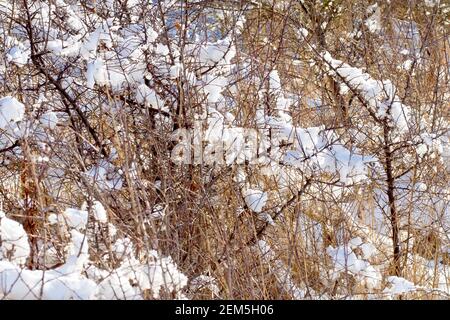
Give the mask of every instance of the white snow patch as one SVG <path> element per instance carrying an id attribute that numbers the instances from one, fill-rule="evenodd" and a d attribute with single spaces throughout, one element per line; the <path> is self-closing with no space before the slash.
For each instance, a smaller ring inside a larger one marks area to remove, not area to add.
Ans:
<path id="1" fill-rule="evenodd" d="M 7 218 L 4 212 L 0 211 L 0 261 L 6 259 L 17 264 L 25 264 L 26 260 L 30 253 L 30 247 L 28 241 L 28 237 L 26 232 L 21 224 L 11 219 Z"/>
<path id="2" fill-rule="evenodd" d="M 247 189 L 243 191 L 243 193 L 245 202 L 251 211 L 252 210 L 253 212 L 260 213 L 261 212 L 267 201 L 268 197 L 267 193 L 260 190 L 254 189 Z"/>
<path id="3" fill-rule="evenodd" d="M 25 112 L 25 106 L 15 98 L 10 96 L 5 97 L 0 99 L 0 129 L 5 129 L 13 122 L 17 122 L 22 120 L 24 116 Z"/>
<path id="4" fill-rule="evenodd" d="M 97 201 L 94 201 L 93 205 L 94 219 L 99 222 L 102 223 L 106 223 L 108 222 L 108 218 L 107 213 L 104 207 L 101 202 Z"/>

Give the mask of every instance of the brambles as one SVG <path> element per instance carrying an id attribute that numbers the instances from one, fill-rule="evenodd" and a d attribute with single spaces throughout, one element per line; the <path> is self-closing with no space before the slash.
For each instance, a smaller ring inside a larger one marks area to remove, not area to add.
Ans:
<path id="1" fill-rule="evenodd" d="M 450 294 L 448 283 L 450 135 L 449 123 L 448 4 L 428 0 L 416 4 L 339 1 L 156 1 L 82 1 L 60 0 L 52 2 L 19 0 L 0 4 L 0 202 L 2 211 L 0 241 L 0 297 L 8 299 L 36 298 L 97 299 L 219 298 L 252 299 L 385 298 L 445 298 Z M 31 282 L 36 289 L 26 290 Z M 40 280 L 48 273 L 48 282 Z M 20 238 L 10 237 L 20 231 Z"/>

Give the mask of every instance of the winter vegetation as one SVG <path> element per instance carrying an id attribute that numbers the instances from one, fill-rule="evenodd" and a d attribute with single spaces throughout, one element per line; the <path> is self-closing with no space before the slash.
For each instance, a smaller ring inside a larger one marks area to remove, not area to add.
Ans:
<path id="1" fill-rule="evenodd" d="M 450 4 L 442 0 L 395 1 L 391 0 L 164 0 L 0 0 L 0 299 L 449 299 L 450 291 Z"/>

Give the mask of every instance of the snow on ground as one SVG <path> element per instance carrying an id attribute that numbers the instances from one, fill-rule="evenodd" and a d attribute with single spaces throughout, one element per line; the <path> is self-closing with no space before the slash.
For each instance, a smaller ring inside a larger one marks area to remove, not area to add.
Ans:
<path id="1" fill-rule="evenodd" d="M 181 291 L 187 284 L 187 277 L 179 271 L 176 265 L 170 257 L 161 257 L 158 252 L 151 250 L 148 254 L 148 258 L 146 262 L 139 261 L 134 255 L 132 243 L 128 241 L 126 248 L 121 245 L 112 246 L 116 253 L 121 254 L 122 264 L 113 270 L 98 269 L 89 259 L 89 239 L 81 231 L 85 229 L 88 212 L 69 208 L 61 214 L 68 224 L 71 241 L 67 247 L 66 262 L 54 269 L 48 270 L 31 270 L 23 266 L 30 252 L 27 236 L 21 224 L 6 217 L 4 213 L 0 211 L 0 277 L 0 298 L 13 299 L 83 299 L 142 299 L 144 290 L 150 290 L 154 298 L 158 298 L 162 289 L 167 292 L 174 292 L 178 297 L 183 298 Z M 94 215 L 98 220 L 106 222 L 104 208 L 96 201 L 94 211 Z"/>

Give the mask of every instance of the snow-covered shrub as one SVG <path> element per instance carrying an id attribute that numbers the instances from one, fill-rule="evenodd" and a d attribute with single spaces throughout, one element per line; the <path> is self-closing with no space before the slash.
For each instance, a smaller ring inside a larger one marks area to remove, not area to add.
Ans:
<path id="1" fill-rule="evenodd" d="M 0 1 L 0 209 L 0 238 L 0 296 L 7 299 L 43 299 L 278 298 L 394 298 L 419 292 L 440 297 L 448 295 L 450 170 L 449 91 L 448 47 L 445 42 L 449 5 L 438 1 L 420 1 L 414 7 L 408 2 L 364 3 L 352 1 L 73 1 L 11 1 Z"/>

